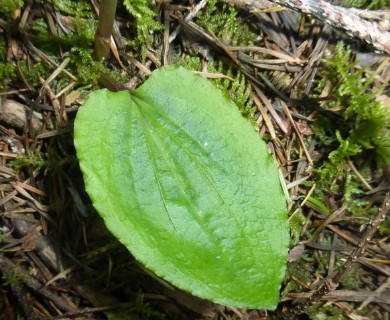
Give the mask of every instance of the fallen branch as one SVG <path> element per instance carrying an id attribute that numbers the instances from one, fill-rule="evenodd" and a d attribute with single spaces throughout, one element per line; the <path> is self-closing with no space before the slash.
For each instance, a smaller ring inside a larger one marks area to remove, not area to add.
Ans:
<path id="1" fill-rule="evenodd" d="M 298 12 L 311 15 L 320 20 L 336 28 L 342 29 L 350 35 L 366 42 L 372 45 L 378 50 L 390 54 L 390 24 L 389 20 L 380 18 L 388 16 L 390 12 L 384 11 L 378 11 L 377 15 L 375 11 L 370 11 L 345 8 L 333 5 L 323 0 L 272 0 L 268 1 L 262 0 L 222 0 L 225 2 L 241 8 L 246 8 L 253 12 L 260 11 L 269 10 L 271 2 L 281 6 L 286 7 Z"/>

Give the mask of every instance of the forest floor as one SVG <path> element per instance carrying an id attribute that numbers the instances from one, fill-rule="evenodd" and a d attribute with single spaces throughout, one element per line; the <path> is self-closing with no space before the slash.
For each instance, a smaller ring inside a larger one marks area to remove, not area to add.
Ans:
<path id="1" fill-rule="evenodd" d="M 155 31 L 136 29 L 133 18 L 121 4 L 118 9 L 111 55 L 103 64 L 93 61 L 92 54 L 97 5 L 95 1 L 25 1 L 24 6 L 0 7 L 0 270 L 1 276 L 0 319 L 334 319 L 390 319 L 390 221 L 385 215 L 389 209 L 390 174 L 389 99 L 390 61 L 388 55 L 376 53 L 373 48 L 313 18 L 280 7 L 253 12 L 244 7 L 236 9 L 212 0 L 198 12 L 191 1 L 174 1 L 156 6 L 156 19 L 162 27 Z M 143 82 L 153 70 L 164 65 L 179 65 L 202 73 L 228 94 L 258 130 L 279 165 L 291 200 L 288 206 L 291 229 L 290 251 L 279 305 L 276 311 L 252 310 L 225 307 L 201 300 L 168 285 L 143 268 L 107 230 L 86 194 L 73 143 L 73 122 L 79 107 L 91 91 L 103 85 L 115 90 L 123 87 L 131 90 Z M 108 69 L 104 84 L 99 75 Z M 191 11 L 195 16 L 187 21 L 183 20 Z"/>

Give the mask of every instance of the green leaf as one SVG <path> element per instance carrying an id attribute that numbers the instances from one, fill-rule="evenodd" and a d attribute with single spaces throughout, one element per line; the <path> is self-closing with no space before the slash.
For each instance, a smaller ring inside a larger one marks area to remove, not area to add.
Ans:
<path id="1" fill-rule="evenodd" d="M 221 304 L 239 307 L 273 309 L 278 303 L 280 284 L 284 275 L 289 237 L 289 230 L 284 197 L 273 158 L 268 154 L 266 146 L 246 119 L 241 116 L 236 106 L 207 80 L 182 68 L 163 68 L 158 70 L 140 87 L 132 93 L 125 91 L 114 93 L 104 90 L 94 91 L 79 110 L 75 123 L 75 145 L 88 192 L 97 210 L 104 219 L 108 228 L 142 264 L 172 284 L 195 295 Z"/>

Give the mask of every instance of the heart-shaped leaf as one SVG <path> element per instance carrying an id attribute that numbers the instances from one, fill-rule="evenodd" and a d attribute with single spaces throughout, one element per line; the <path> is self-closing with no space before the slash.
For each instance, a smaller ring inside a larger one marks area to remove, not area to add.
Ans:
<path id="1" fill-rule="evenodd" d="M 249 308 L 273 309 L 277 305 L 281 280 L 284 274 L 289 236 L 285 200 L 274 161 L 267 151 L 266 146 L 246 119 L 242 117 L 236 106 L 206 79 L 182 68 L 163 68 L 158 70 L 140 87 L 132 93 L 125 91 L 114 93 L 104 90 L 93 92 L 78 112 L 75 124 L 75 145 L 88 192 L 97 210 L 104 219 L 108 228 L 130 251 L 146 267 L 176 286 L 198 296 L 221 304 Z"/>

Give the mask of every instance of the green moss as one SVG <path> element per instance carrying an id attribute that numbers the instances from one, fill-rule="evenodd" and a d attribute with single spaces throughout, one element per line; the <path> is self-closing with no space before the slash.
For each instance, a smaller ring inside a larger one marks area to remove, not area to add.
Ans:
<path id="1" fill-rule="evenodd" d="M 372 216 L 376 211 L 375 207 L 367 211 L 365 208 L 369 203 L 368 201 L 364 199 L 364 192 L 361 188 L 361 182 L 355 175 L 351 173 L 345 177 L 344 185 L 343 190 L 343 196 L 342 201 L 348 205 L 348 209 L 351 214 L 357 216 Z"/>
<path id="2" fill-rule="evenodd" d="M 77 0 L 79 1 L 71 0 L 36 0 L 37 2 L 42 3 L 48 2 L 52 4 L 62 13 L 71 16 L 80 16 L 86 18 L 92 18 L 94 15 L 90 2 L 85 0 Z"/>
<path id="3" fill-rule="evenodd" d="M 230 90 L 232 99 L 239 108 L 244 116 L 250 119 L 255 119 L 255 110 L 257 110 L 254 105 L 252 99 L 250 98 L 250 94 L 252 90 L 251 86 L 246 80 L 242 73 L 238 71 L 233 82 L 231 84 Z M 225 81 L 229 81 L 226 78 Z"/>
<path id="4" fill-rule="evenodd" d="M 93 45 L 97 23 L 97 18 L 90 4 L 83 1 L 79 1 L 75 3 L 69 7 L 64 6 L 64 3 L 55 1 L 56 5 L 62 10 L 68 9 L 69 13 L 73 18 L 73 29 L 69 31 L 69 33 L 63 35 L 58 39 L 60 44 L 66 47 L 67 51 L 75 47 L 87 48 Z"/>
<path id="5" fill-rule="evenodd" d="M 134 23 L 129 23 L 136 31 L 136 36 L 133 40 L 128 42 L 127 44 L 132 47 L 138 48 L 138 52 L 142 58 L 146 58 L 146 46 L 153 44 L 153 34 L 155 31 L 162 30 L 163 26 L 156 20 L 156 12 L 152 10 L 150 6 L 151 2 L 148 0 L 124 0 L 123 3 L 126 8 L 134 18 Z"/>
<path id="6" fill-rule="evenodd" d="M 76 0 L 78 1 L 70 0 L 63 0 L 59 1 L 57 0 L 53 0 L 52 3 L 61 11 L 71 16 L 82 18 L 86 18 L 90 19 L 95 17 L 95 13 L 92 6 L 90 1 L 84 0 Z"/>
<path id="7" fill-rule="evenodd" d="M 105 68 L 101 62 L 98 62 L 93 59 L 92 54 L 88 50 L 76 47 L 71 50 L 71 60 L 70 64 L 72 69 L 76 70 L 78 76 L 78 80 L 81 84 L 85 84 L 90 83 L 88 84 L 96 85 L 101 72 L 105 71 Z"/>
<path id="8" fill-rule="evenodd" d="M 0 13 L 3 13 L 4 15 L 8 15 L 10 14 L 17 9 L 23 7 L 24 3 L 24 1 L 22 0 L 0 0 Z"/>
<path id="9" fill-rule="evenodd" d="M 1 36 L 0 37 L 0 62 L 4 62 L 6 61 L 7 49 L 7 45 L 5 37 Z"/>
<path id="10" fill-rule="evenodd" d="M 71 57 L 70 66 L 72 70 L 75 70 L 75 74 L 77 77 L 80 85 L 97 85 L 98 80 L 101 74 L 103 73 L 108 75 L 119 82 L 123 82 L 125 78 L 121 75 L 119 70 L 112 71 L 107 69 L 102 63 L 94 60 L 90 51 L 79 47 L 71 49 Z"/>
<path id="11" fill-rule="evenodd" d="M 357 291 L 361 284 L 360 276 L 358 270 L 359 269 L 355 267 L 350 269 L 350 271 L 346 273 L 341 282 L 342 289 L 348 290 L 352 290 Z"/>
<path id="12" fill-rule="evenodd" d="M 8 62 L 0 62 L 0 92 L 9 88 L 9 84 L 16 78 L 15 67 L 12 63 Z"/>
<path id="13" fill-rule="evenodd" d="M 154 319 L 158 320 L 161 319 L 166 319 L 165 315 L 162 313 L 153 309 L 146 301 L 144 301 L 143 295 L 139 294 L 138 294 L 135 300 L 131 301 L 128 308 L 126 308 L 127 312 L 127 314 L 134 314 L 138 315 L 141 319 Z M 121 317 L 115 318 L 117 319 L 123 319 L 123 316 Z"/>
<path id="14" fill-rule="evenodd" d="M 212 63 L 208 65 L 208 72 L 214 73 L 225 74 L 227 77 L 235 79 L 233 80 L 226 78 L 213 79 L 213 83 L 225 93 L 235 103 L 243 115 L 251 121 L 254 126 L 257 126 L 256 121 L 256 117 L 255 113 L 257 109 L 256 108 L 250 96 L 251 90 L 252 90 L 250 85 L 240 71 L 234 71 L 231 67 L 227 68 L 223 63 Z"/>
<path id="15" fill-rule="evenodd" d="M 315 320 L 347 320 L 350 319 L 346 316 L 345 316 L 342 310 L 336 306 L 328 305 L 325 306 L 324 303 L 317 303 L 311 307 L 306 310 L 306 312 L 310 317 L 310 319 Z"/>
<path id="16" fill-rule="evenodd" d="M 16 63 L 12 62 L 8 62 L 6 59 L 7 49 L 7 44 L 4 38 L 0 36 L 0 90 L 4 90 L 8 89 L 11 84 L 16 82 L 18 78 L 18 74 L 21 73 L 25 79 L 31 86 L 36 88 L 40 86 L 39 77 L 45 78 L 49 75 L 51 71 L 49 67 L 42 62 L 38 62 L 28 63 L 28 60 L 21 60 L 18 62 L 19 72 L 17 68 Z M 46 25 L 42 19 L 40 19 L 33 25 L 35 30 L 39 30 L 43 33 L 45 32 L 42 30 L 47 30 Z M 18 80 L 17 88 L 23 82 L 20 80 Z M 53 57 L 54 62 L 56 57 Z"/>
<path id="17" fill-rule="evenodd" d="M 290 292 L 296 292 L 302 289 L 301 283 L 306 284 L 312 283 L 311 277 L 312 275 L 310 271 L 305 268 L 303 260 L 298 260 L 300 261 L 292 262 L 287 264 L 285 279 L 288 280 L 283 290 L 283 295 L 287 295 Z"/>
<path id="18" fill-rule="evenodd" d="M 8 89 L 9 85 L 16 77 L 15 65 L 11 62 L 6 61 L 7 51 L 7 46 L 5 38 L 4 38 L 0 36 L 0 91 L 2 91 Z"/>
<path id="19" fill-rule="evenodd" d="M 252 44 L 258 35 L 253 31 L 252 31 L 249 25 L 239 17 L 238 12 L 234 7 L 226 4 L 219 4 L 216 0 L 212 0 L 207 2 L 204 12 L 200 15 L 197 16 L 196 21 L 199 25 L 206 29 L 211 31 L 216 37 L 224 42 L 233 46 L 248 45 Z"/>
<path id="20" fill-rule="evenodd" d="M 186 55 L 177 54 L 176 56 L 175 54 L 173 64 L 177 66 L 181 66 L 187 69 L 192 70 L 200 71 L 202 69 L 202 65 L 201 60 L 199 56 L 195 56 L 191 54 L 184 54 Z"/>
<path id="21" fill-rule="evenodd" d="M 295 244 L 299 241 L 299 238 L 303 227 L 307 222 L 307 220 L 305 216 L 303 215 L 301 210 L 300 210 L 290 219 L 290 223 L 291 241 L 294 245 Z"/>
<path id="22" fill-rule="evenodd" d="M 74 18 L 75 31 L 72 35 L 70 39 L 68 39 L 69 42 L 84 47 L 88 45 L 93 43 L 98 22 L 97 20 L 91 17 L 87 19 L 83 17 L 80 13 L 77 13 Z"/>
<path id="23" fill-rule="evenodd" d="M 22 60 L 24 61 L 20 61 L 19 65 L 20 71 L 23 75 L 29 85 L 35 88 L 40 88 L 41 84 L 38 79 L 40 77 L 44 79 L 45 79 L 49 76 L 52 71 L 47 65 L 42 62 L 38 62 L 30 64 L 29 64 L 27 60 Z"/>
<path id="24" fill-rule="evenodd" d="M 329 109 L 336 107 L 341 109 L 341 115 L 346 125 L 342 130 L 329 123 L 327 135 L 329 136 L 330 130 L 334 132 L 333 141 L 337 140 L 339 145 L 329 156 L 332 162 L 339 162 L 347 157 L 354 156 L 365 150 L 373 150 L 381 160 L 390 163 L 390 138 L 387 127 L 390 123 L 390 113 L 383 103 L 374 99 L 380 93 L 370 91 L 373 81 L 374 75 L 365 76 L 366 70 L 362 69 L 358 70 L 354 69 L 356 64 L 351 61 L 351 49 L 345 48 L 343 44 L 339 43 L 336 48 L 335 57 L 324 60 L 324 66 L 320 73 L 322 79 L 319 83 L 318 90 L 322 90 L 326 84 L 330 83 L 333 90 L 331 96 L 333 100 L 327 103 L 324 107 Z"/>
<path id="25" fill-rule="evenodd" d="M 384 222 L 383 221 L 379 228 L 380 233 L 386 235 L 390 235 L 390 219 L 389 215 L 387 215 Z"/>
<path id="26" fill-rule="evenodd" d="M 13 272 L 11 272 L 11 274 L 7 276 L 3 276 L 3 284 L 6 285 L 13 285 L 11 286 L 21 285 L 23 284 L 25 280 L 24 280 L 23 276 L 15 271 Z"/>
<path id="27" fill-rule="evenodd" d="M 37 170 L 39 171 L 43 169 L 46 165 L 46 161 L 43 159 L 41 154 L 39 153 L 28 152 L 24 155 L 22 155 L 18 157 L 10 162 L 11 167 L 15 169 L 18 169 L 26 167 L 32 167 Z"/>
<path id="28" fill-rule="evenodd" d="M 46 51 L 46 53 L 57 54 L 58 49 L 60 48 L 65 51 L 70 50 L 75 47 L 87 48 L 93 45 L 94 37 L 97 24 L 97 19 L 93 12 L 91 7 L 82 1 L 77 4 L 73 4 L 68 7 L 65 5 L 69 1 L 60 1 L 58 2 L 54 2 L 55 6 L 61 11 L 65 11 L 64 13 L 72 14 L 72 23 L 66 33 L 58 30 L 60 32 L 59 36 L 54 36 L 49 32 L 46 20 L 42 18 L 38 18 L 32 21 L 31 28 L 34 33 L 34 43 L 39 46 L 40 50 Z"/>
<path id="29" fill-rule="evenodd" d="M 47 36 L 44 38 L 48 38 L 47 37 L 48 32 L 49 33 L 47 24 L 45 19 L 41 18 L 36 18 L 38 19 L 33 20 L 31 24 L 31 31 L 33 31 L 36 36 L 35 39 L 39 39 L 44 37 L 42 36 L 45 35 Z"/>
<path id="30" fill-rule="evenodd" d="M 36 46 L 42 51 L 46 53 L 51 55 L 55 54 L 57 48 L 52 36 L 50 34 L 48 26 L 46 20 L 42 18 L 37 18 L 31 22 L 32 40 L 35 46 Z"/>
<path id="31" fill-rule="evenodd" d="M 323 107 L 330 110 L 337 110 L 336 120 L 328 118 L 320 117 L 313 129 L 320 141 L 319 147 L 323 147 L 323 153 L 328 155 L 320 167 L 315 170 L 317 187 L 315 196 L 319 198 L 332 194 L 341 199 L 343 203 L 348 205 L 349 212 L 356 215 L 369 215 L 375 210 L 367 212 L 364 208 L 367 203 L 362 197 L 363 193 L 361 183 L 347 164 L 347 159 L 351 159 L 361 171 L 373 164 L 379 169 L 390 163 L 390 134 L 387 128 L 390 124 L 390 113 L 381 102 L 374 100 L 379 91 L 372 91 L 374 75 L 363 69 L 355 69 L 355 63 L 351 61 L 351 50 L 339 42 L 333 57 L 325 60 L 320 73 L 321 79 L 318 83 L 317 91 L 321 92 L 326 85 L 330 85 L 332 90 L 330 94 L 331 99 Z M 370 181 L 368 173 L 366 179 Z"/>

